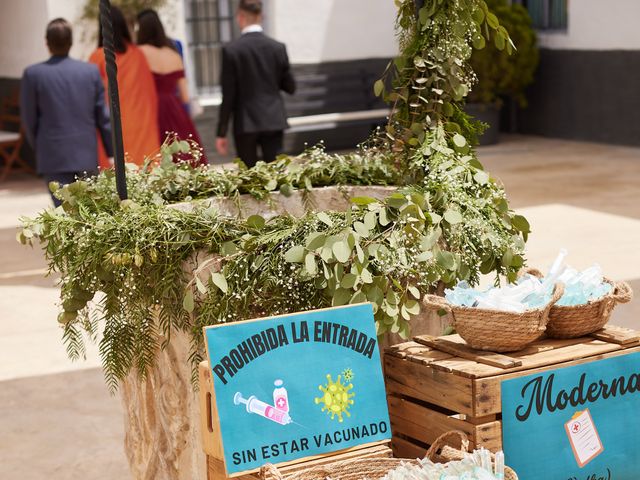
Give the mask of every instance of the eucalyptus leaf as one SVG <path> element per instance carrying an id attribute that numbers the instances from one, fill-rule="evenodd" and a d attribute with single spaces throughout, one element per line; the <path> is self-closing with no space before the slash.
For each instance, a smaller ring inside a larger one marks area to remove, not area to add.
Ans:
<path id="1" fill-rule="evenodd" d="M 312 253 L 308 253 L 305 257 L 305 267 L 306 271 L 312 276 L 315 276 L 317 273 L 317 266 L 316 262 L 315 257 Z"/>
<path id="2" fill-rule="evenodd" d="M 193 312 L 195 307 L 194 302 L 194 295 L 192 290 L 188 289 L 185 294 L 184 298 L 183 299 L 183 307 L 186 312 L 191 313 Z"/>
<path id="3" fill-rule="evenodd" d="M 222 273 L 218 272 L 212 272 L 211 277 L 211 279 L 214 285 L 220 289 L 223 293 L 227 293 L 228 291 L 228 285 L 227 281 L 225 277 Z"/>
<path id="4" fill-rule="evenodd" d="M 287 250 L 284 257 L 287 262 L 294 263 L 299 263 L 303 262 L 305 254 L 305 248 L 299 245 L 295 245 Z"/>
<path id="5" fill-rule="evenodd" d="M 333 253 L 336 259 L 341 263 L 346 263 L 351 255 L 351 251 L 346 241 L 341 241 L 335 243 L 332 248 Z"/>
<path id="6" fill-rule="evenodd" d="M 454 225 L 462 222 L 463 218 L 461 214 L 458 210 L 452 209 L 450 209 L 445 212 L 443 216 L 444 218 L 449 224 Z"/>

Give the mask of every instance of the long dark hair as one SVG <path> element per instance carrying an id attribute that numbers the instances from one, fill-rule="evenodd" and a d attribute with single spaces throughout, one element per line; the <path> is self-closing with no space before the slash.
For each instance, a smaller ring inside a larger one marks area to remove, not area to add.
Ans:
<path id="1" fill-rule="evenodd" d="M 167 47 L 171 48 L 175 50 L 175 45 L 166 35 L 164 28 L 156 11 L 152 9 L 147 9 L 140 12 L 137 16 L 138 27 L 137 36 L 137 45 L 151 45 L 158 48 Z"/>
<path id="2" fill-rule="evenodd" d="M 111 16 L 114 33 L 114 45 L 117 53 L 125 53 L 129 44 L 133 44 L 132 39 L 128 25 L 124 15 L 118 7 L 112 6 L 111 9 Z M 98 47 L 103 47 L 102 28 L 101 24 L 99 23 Z"/>

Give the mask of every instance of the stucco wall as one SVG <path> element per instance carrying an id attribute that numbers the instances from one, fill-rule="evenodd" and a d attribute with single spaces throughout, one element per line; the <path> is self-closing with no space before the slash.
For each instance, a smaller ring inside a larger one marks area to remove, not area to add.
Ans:
<path id="1" fill-rule="evenodd" d="M 539 42 L 542 47 L 569 50 L 640 50 L 640 35 L 638 31 L 638 20 L 640 16 L 640 0 L 618 0 L 605 2 L 601 0 L 569 0 L 568 5 L 568 27 L 566 32 L 539 32 Z"/>
<path id="2" fill-rule="evenodd" d="M 394 32 L 396 9 L 393 0 L 271 0 L 267 5 L 268 24 L 271 35 L 287 44 L 290 59 L 292 63 L 304 64 L 370 58 L 387 58 L 397 55 L 397 45 Z"/>

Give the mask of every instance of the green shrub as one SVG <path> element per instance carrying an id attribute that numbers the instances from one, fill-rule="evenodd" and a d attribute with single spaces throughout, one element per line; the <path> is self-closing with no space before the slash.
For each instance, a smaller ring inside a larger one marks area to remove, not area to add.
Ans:
<path id="1" fill-rule="evenodd" d="M 497 41 L 487 43 L 484 49 L 474 50 L 470 62 L 473 70 L 478 78 L 478 83 L 473 86 L 468 98 L 468 103 L 499 103 L 501 97 L 510 97 L 516 101 L 522 106 L 526 106 L 525 88 L 533 82 L 535 73 L 539 60 L 539 54 L 536 42 L 536 35 L 526 8 L 519 4 L 509 5 L 506 0 L 486 0 L 487 4 L 507 30 L 516 47 L 512 55 L 506 55 L 496 47 Z"/>

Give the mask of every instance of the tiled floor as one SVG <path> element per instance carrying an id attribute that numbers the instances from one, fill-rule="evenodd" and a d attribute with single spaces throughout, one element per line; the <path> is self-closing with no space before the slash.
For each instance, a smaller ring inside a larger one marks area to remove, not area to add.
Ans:
<path id="1" fill-rule="evenodd" d="M 23 247 L 15 242 L 17 219 L 21 214 L 33 214 L 49 204 L 43 181 L 17 176 L 0 186 L 0 307 L 0 451 L 0 478 L 12 480 L 58 479 L 124 479 L 128 476 L 122 444 L 123 427 L 119 401 L 108 394 L 104 386 L 95 348 L 89 350 L 87 362 L 73 364 L 66 358 L 56 320 L 57 289 L 53 278 L 42 278 L 46 266 L 39 251 Z M 509 136 L 496 146 L 481 148 L 480 158 L 491 173 L 502 180 L 514 208 L 528 217 L 533 229 L 528 246 L 529 265 L 546 269 L 561 247 L 569 249 L 568 261 L 579 268 L 599 262 L 610 278 L 627 280 L 640 293 L 640 149 L 530 137 Z M 640 301 L 619 307 L 614 314 L 614 323 L 640 328 Z"/>

